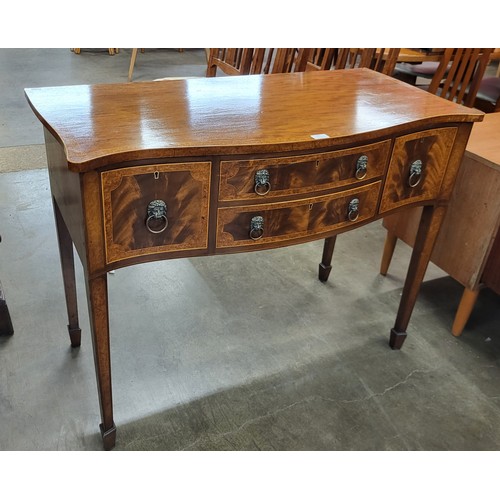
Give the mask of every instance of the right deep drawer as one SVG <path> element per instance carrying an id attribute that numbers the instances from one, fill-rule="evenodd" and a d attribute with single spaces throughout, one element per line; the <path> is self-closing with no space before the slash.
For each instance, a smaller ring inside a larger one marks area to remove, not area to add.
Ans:
<path id="1" fill-rule="evenodd" d="M 373 180 L 382 176 L 387 165 L 390 149 L 390 139 L 373 144 L 336 151 L 307 155 L 273 158 L 232 160 L 221 162 L 220 173 L 219 201 L 262 200 L 307 193 L 345 186 L 361 180 Z"/>
<path id="2" fill-rule="evenodd" d="M 435 199 L 439 194 L 457 132 L 457 127 L 447 127 L 418 132 L 399 137 L 395 141 L 392 155 L 389 165 L 380 208 L 380 214 L 401 206 Z"/>

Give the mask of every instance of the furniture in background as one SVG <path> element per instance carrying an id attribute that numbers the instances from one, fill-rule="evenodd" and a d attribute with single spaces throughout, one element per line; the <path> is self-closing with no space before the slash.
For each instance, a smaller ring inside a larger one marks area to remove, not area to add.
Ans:
<path id="1" fill-rule="evenodd" d="M 131 82 L 132 78 L 138 51 L 138 48 L 132 48 L 130 63 L 129 67 L 128 78 L 128 82 Z M 141 53 L 144 53 L 145 49 L 141 47 Z"/>
<path id="2" fill-rule="evenodd" d="M 430 260 L 465 287 L 452 327 L 452 333 L 456 336 L 461 334 L 473 309 L 481 288 L 486 286 L 500 294 L 500 206 L 498 202 L 500 195 L 500 113 L 493 113 L 485 116 L 484 121 L 474 125 L 458 175 L 448 209 Z M 411 246 L 414 245 L 421 209 L 416 209 L 406 216 L 398 214 L 384 218 L 383 224 L 388 232 L 380 271 L 384 276 L 388 270 L 396 242 L 400 239 Z"/>
<path id="3" fill-rule="evenodd" d="M 100 427 L 105 449 L 114 448 L 116 436 L 112 400 L 107 273 L 117 268 L 158 260 L 257 251 L 325 239 L 319 279 L 327 279 L 332 237 L 413 205 L 425 206 L 389 345 L 400 350 L 419 290 L 473 123 L 482 119 L 482 112 L 465 108 L 368 69 L 357 69 L 249 76 L 238 78 L 215 78 L 26 89 L 27 100 L 44 127 L 49 174 L 69 321 L 68 329 L 72 346 L 80 346 L 73 245 L 82 261 L 87 294 L 102 423 Z M 127 108 L 126 118 L 116 129 L 116 109 Z"/>
<path id="4" fill-rule="evenodd" d="M 483 78 L 479 86 L 474 103 L 474 107 L 487 113 L 500 112 L 500 76 L 491 76 Z"/>
<path id="5" fill-rule="evenodd" d="M 391 76 L 401 49 L 353 48 L 277 48 L 263 49 L 241 48 L 211 48 L 209 52 L 206 75 L 211 77 L 215 76 L 218 69 L 228 75 L 265 74 L 299 72 L 314 70 L 320 70 L 343 69 L 365 67 Z"/>
<path id="6" fill-rule="evenodd" d="M 0 335 L 12 335 L 14 332 L 10 315 L 3 290 L 0 281 Z M 1 241 L 1 235 L 0 237 L 0 243 Z"/>
<path id="7" fill-rule="evenodd" d="M 128 82 L 132 82 L 133 73 L 137 57 L 138 52 L 139 48 L 132 48 L 131 55 L 131 57 L 129 67 L 128 78 Z M 183 47 L 178 49 L 179 53 L 184 51 Z M 141 53 L 145 52 L 145 48 L 141 48 Z"/>
<path id="8" fill-rule="evenodd" d="M 228 75 L 270 74 L 279 73 L 301 72 L 305 70 L 308 58 L 312 49 L 282 48 L 209 48 L 206 77 L 215 77 L 218 69 Z"/>
<path id="9" fill-rule="evenodd" d="M 114 55 L 119 53 L 119 48 L 107 48 L 109 55 Z M 81 52 L 81 48 L 73 48 L 69 50 L 73 51 L 76 54 L 80 54 Z"/>
<path id="10" fill-rule="evenodd" d="M 309 59 L 306 70 L 315 70 L 347 69 L 351 68 L 362 67 L 368 68 L 387 75 L 392 75 L 401 49 L 397 48 L 339 48 L 335 49 L 329 48 L 324 49 L 314 49 Z"/>
<path id="11" fill-rule="evenodd" d="M 418 77 L 430 80 L 428 84 L 424 84 L 424 88 L 430 92 L 470 107 L 473 106 L 475 97 L 490 60 L 491 55 L 494 49 L 466 48 L 445 48 L 438 62 L 429 62 L 418 64 L 401 63 L 396 65 L 394 77 L 415 85 Z"/>

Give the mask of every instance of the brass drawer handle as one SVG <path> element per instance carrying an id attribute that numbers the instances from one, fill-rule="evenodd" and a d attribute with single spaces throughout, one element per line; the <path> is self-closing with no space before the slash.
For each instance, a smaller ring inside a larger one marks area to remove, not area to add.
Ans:
<path id="1" fill-rule="evenodd" d="M 422 178 L 422 170 L 423 164 L 421 160 L 415 160 L 410 166 L 408 183 L 409 187 L 413 188 L 417 186 L 420 182 Z"/>
<path id="2" fill-rule="evenodd" d="M 250 222 L 250 228 L 249 237 L 254 241 L 258 240 L 263 237 L 264 231 L 264 218 L 261 216 L 253 216 Z"/>
<path id="3" fill-rule="evenodd" d="M 356 168 L 355 175 L 356 179 L 361 180 L 365 178 L 367 174 L 368 158 L 366 155 L 361 155 L 358 159 L 356 163 Z"/>
<path id="4" fill-rule="evenodd" d="M 270 192 L 271 187 L 269 171 L 266 169 L 262 169 L 255 172 L 255 183 L 254 190 L 257 195 L 263 196 Z"/>
<path id="5" fill-rule="evenodd" d="M 167 206 L 165 202 L 161 200 L 154 200 L 149 203 L 147 210 L 146 228 L 152 233 L 156 234 L 161 233 L 168 227 L 168 220 L 166 215 L 167 211 Z"/>
<path id="6" fill-rule="evenodd" d="M 353 222 L 357 220 L 359 216 L 359 199 L 357 198 L 353 198 L 349 203 L 348 208 L 348 212 L 347 216 L 349 221 Z"/>

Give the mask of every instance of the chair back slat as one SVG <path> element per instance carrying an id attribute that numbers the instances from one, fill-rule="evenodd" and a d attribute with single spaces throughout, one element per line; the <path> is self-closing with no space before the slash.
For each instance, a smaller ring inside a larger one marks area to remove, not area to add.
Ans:
<path id="1" fill-rule="evenodd" d="M 210 49 L 207 67 L 207 76 L 215 76 L 218 69 L 229 75 L 286 73 L 319 70 L 344 69 L 359 67 L 366 67 L 392 76 L 400 49 L 354 48 L 261 48 L 254 49 L 242 48 L 224 48 L 222 49 Z"/>
<path id="2" fill-rule="evenodd" d="M 328 70 L 332 68 L 333 60 L 337 57 L 338 49 L 330 48 L 315 48 L 311 49 L 309 59 L 306 64 L 306 70 Z"/>
<path id="3" fill-rule="evenodd" d="M 459 103 L 472 108 L 481 81 L 484 75 L 487 66 L 489 62 L 490 55 L 493 49 L 469 48 L 446 48 L 443 53 L 438 66 L 429 86 L 428 92 L 439 95 L 445 99 Z"/>
<path id="4" fill-rule="evenodd" d="M 250 70 L 255 49 L 247 48 L 210 48 L 207 64 L 207 76 L 215 76 L 218 68 L 225 73 L 229 75 L 241 75 L 248 74 Z"/>
<path id="5" fill-rule="evenodd" d="M 215 76 L 218 68 L 228 75 L 237 75 L 300 72 L 305 71 L 312 49 L 306 48 L 272 48 L 268 49 L 260 48 L 253 49 L 245 48 L 225 48 L 221 49 L 211 48 L 209 52 L 206 75 L 210 77 Z"/>
<path id="6" fill-rule="evenodd" d="M 360 67 L 366 67 L 385 74 L 392 75 L 399 55 L 400 48 L 391 48 L 387 49 L 383 48 L 331 48 L 327 49 L 312 49 L 306 70 L 315 70 L 346 69 Z"/>

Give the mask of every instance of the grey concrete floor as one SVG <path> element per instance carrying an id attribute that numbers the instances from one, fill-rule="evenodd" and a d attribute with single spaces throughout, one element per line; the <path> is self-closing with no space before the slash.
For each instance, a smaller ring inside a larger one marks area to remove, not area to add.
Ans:
<path id="1" fill-rule="evenodd" d="M 500 446 L 500 332 L 499 297 L 485 289 L 461 338 L 454 338 L 449 332 L 462 287 L 435 267 L 430 266 L 408 329 L 409 335 L 401 352 L 388 348 L 389 329 L 393 326 L 410 252 L 403 244 L 398 245 L 388 277 L 377 274 L 385 233 L 379 221 L 338 237 L 332 274 L 327 285 L 317 281 L 317 270 L 322 248 L 321 241 L 258 253 L 167 261 L 121 269 L 108 276 L 115 421 L 117 428 L 116 450 L 498 450 Z M 67 335 L 65 306 L 47 173 L 36 164 L 0 174 L 0 276 L 15 328 L 13 337 L 0 337 L 0 450 L 101 450 L 100 418 L 81 264 L 77 261 L 77 281 L 83 346 L 72 350 Z M 15 86 L 1 103 L 0 144 L 23 153 L 25 147 L 41 145 L 40 125 L 26 112 L 22 87 L 126 80 L 130 53 L 125 48 L 115 57 L 99 51 L 84 51 L 78 56 L 65 49 L 9 52 L 5 49 L 0 50 L 1 86 Z M 204 75 L 204 50 L 177 51 L 164 49 L 139 54 L 135 77 L 147 79 L 184 73 L 182 61 L 169 67 L 165 61 L 187 59 L 185 76 Z"/>

